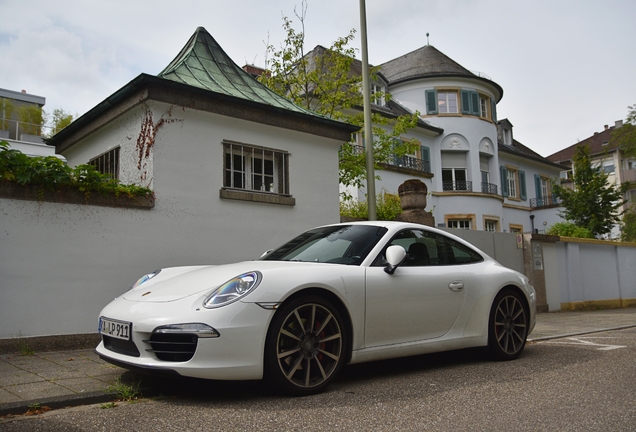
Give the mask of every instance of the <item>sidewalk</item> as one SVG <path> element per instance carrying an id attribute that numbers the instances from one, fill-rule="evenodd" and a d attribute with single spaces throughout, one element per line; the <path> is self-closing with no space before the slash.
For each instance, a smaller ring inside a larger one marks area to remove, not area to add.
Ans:
<path id="1" fill-rule="evenodd" d="M 52 352 L 37 352 L 31 355 L 11 354 L 0 355 L 0 416 L 11 414 L 22 414 L 31 408 L 38 406 L 47 406 L 53 409 L 84 404 L 105 403 L 114 400 L 116 391 L 110 387 L 118 383 L 131 384 L 139 380 L 139 375 L 109 364 L 101 360 L 92 349 Z M 598 311 L 585 311 L 544 313 L 538 315 L 537 324 L 528 342 L 629 327 L 636 327 L 636 308 L 628 308 Z M 141 392 L 148 397 L 153 390 L 142 387 Z"/>

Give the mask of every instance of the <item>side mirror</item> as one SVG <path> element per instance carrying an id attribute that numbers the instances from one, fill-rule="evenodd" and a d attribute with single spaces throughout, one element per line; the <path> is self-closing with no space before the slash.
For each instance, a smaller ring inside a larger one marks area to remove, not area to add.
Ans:
<path id="1" fill-rule="evenodd" d="M 403 262 L 406 256 L 406 251 L 402 246 L 396 245 L 392 245 L 387 248 L 386 253 L 387 266 L 383 270 L 390 275 L 392 275 L 400 264 Z"/>

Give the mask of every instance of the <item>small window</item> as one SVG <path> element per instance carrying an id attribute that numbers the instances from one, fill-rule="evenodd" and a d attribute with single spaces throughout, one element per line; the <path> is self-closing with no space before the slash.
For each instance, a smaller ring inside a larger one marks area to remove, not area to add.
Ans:
<path id="1" fill-rule="evenodd" d="M 488 232 L 497 232 L 497 228 L 498 222 L 495 220 L 486 220 L 484 225 L 484 230 Z"/>
<path id="2" fill-rule="evenodd" d="M 230 142 L 224 142 L 224 188 L 239 189 L 268 193 L 289 195 L 288 171 L 289 154 L 285 152 L 259 147 Z"/>
<path id="3" fill-rule="evenodd" d="M 89 160 L 88 164 L 94 166 L 97 171 L 103 174 L 109 175 L 114 179 L 119 179 L 119 155 L 120 147 L 117 147 L 95 158 Z"/>
<path id="4" fill-rule="evenodd" d="M 438 97 L 438 113 L 458 113 L 458 101 L 457 92 L 438 91 L 437 95 Z"/>
<path id="5" fill-rule="evenodd" d="M 371 103 L 377 105 L 381 106 L 385 106 L 385 87 L 378 84 L 371 84 L 370 89 Z"/>
<path id="6" fill-rule="evenodd" d="M 488 117 L 488 108 L 489 102 L 488 98 L 482 97 L 480 97 L 480 117 L 487 119 Z"/>
<path id="7" fill-rule="evenodd" d="M 448 227 L 450 228 L 465 229 L 470 230 L 471 228 L 471 220 L 467 219 L 449 219 L 448 222 Z"/>

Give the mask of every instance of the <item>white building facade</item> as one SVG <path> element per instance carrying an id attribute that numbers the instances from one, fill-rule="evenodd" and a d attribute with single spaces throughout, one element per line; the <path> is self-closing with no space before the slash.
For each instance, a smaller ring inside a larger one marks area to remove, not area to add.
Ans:
<path id="1" fill-rule="evenodd" d="M 471 72 L 449 58 L 432 46 L 428 45 L 379 66 L 380 73 L 387 83 L 386 91 L 392 95 L 391 103 L 379 109 L 402 107 L 408 111 L 420 113 L 421 124 L 403 137 L 417 139 L 421 144 L 421 150 L 411 157 L 418 163 L 399 161 L 377 173 L 381 178 L 375 189 L 396 193 L 398 185 L 410 178 L 418 178 L 426 184 L 430 193 L 427 209 L 432 212 L 438 226 L 500 232 L 542 232 L 560 219 L 557 204 L 551 198 L 550 181 L 557 178 L 563 167 L 546 159 L 514 140 L 511 123 L 507 120 L 497 121 L 496 106 L 503 96 L 503 89 L 496 83 L 482 74 Z M 357 191 L 357 199 L 365 199 L 365 189 Z"/>

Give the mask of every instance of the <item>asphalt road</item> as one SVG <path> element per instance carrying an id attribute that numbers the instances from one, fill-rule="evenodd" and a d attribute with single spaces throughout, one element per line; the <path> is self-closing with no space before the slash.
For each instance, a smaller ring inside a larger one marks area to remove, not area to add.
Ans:
<path id="1" fill-rule="evenodd" d="M 425 430 L 438 431 L 636 431 L 636 328 L 532 343 L 518 360 L 511 362 L 490 362 L 479 351 L 471 350 L 348 366 L 326 393 L 304 398 L 276 397 L 258 383 L 212 383 L 204 381 L 181 380 L 165 383 L 163 397 L 143 399 L 137 402 L 119 402 L 116 407 L 108 408 L 96 405 L 51 411 L 42 415 L 0 420 L 0 431 L 231 431 L 235 430 L 390 431 Z"/>

